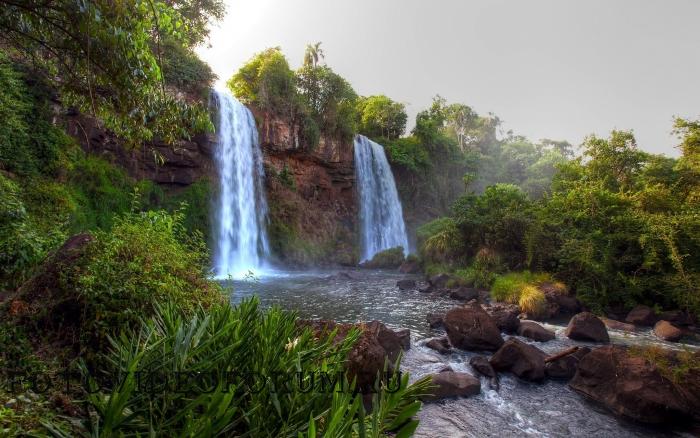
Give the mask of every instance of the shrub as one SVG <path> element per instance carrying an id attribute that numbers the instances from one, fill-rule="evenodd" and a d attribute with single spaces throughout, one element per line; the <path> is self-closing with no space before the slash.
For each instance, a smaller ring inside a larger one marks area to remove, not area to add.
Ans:
<path id="1" fill-rule="evenodd" d="M 404 133 L 407 120 L 407 115 L 405 111 L 405 105 L 394 101 L 383 95 L 379 95 L 360 98 L 357 103 L 357 108 L 359 121 L 358 126 L 358 132 L 369 137 L 377 138 L 396 139 Z"/>
<path id="2" fill-rule="evenodd" d="M 417 235 L 419 242 L 420 251 L 423 258 L 429 262 L 433 262 L 444 263 L 451 260 L 459 255 L 463 249 L 461 236 L 454 220 L 448 217 L 439 218 L 425 224 L 418 228 Z"/>
<path id="3" fill-rule="evenodd" d="M 166 39 L 162 44 L 163 61 L 161 67 L 162 73 L 166 84 L 174 87 L 179 91 L 184 91 L 203 101 L 208 95 L 210 89 L 216 79 L 215 75 L 208 64 L 200 59 L 193 50 L 171 39 Z"/>
<path id="4" fill-rule="evenodd" d="M 309 329 L 296 324 L 296 315 L 275 308 L 262 312 L 255 297 L 234 307 L 217 305 L 208 311 L 199 310 L 189 318 L 182 317 L 178 304 L 163 305 L 136 333 L 123 335 L 112 342 L 108 372 L 113 376 L 123 376 L 123 382 L 110 390 L 89 395 L 88 400 L 96 415 L 92 422 L 86 420 L 82 427 L 94 433 L 98 430 L 102 436 L 140 436 L 155 430 L 164 436 L 348 436 L 352 435 L 383 436 L 392 431 L 405 437 L 415 429 L 417 421 L 411 419 L 422 405 L 416 398 L 427 390 L 426 378 L 408 386 L 408 375 L 403 375 L 400 389 L 391 395 L 384 390 L 375 395 L 372 411 L 365 415 L 360 394 L 353 394 L 343 377 L 322 389 L 318 373 L 326 371 L 332 380 L 344 375 L 344 362 L 359 333 L 355 328 L 342 339 L 336 338 L 336 331 L 317 340 Z M 134 370 L 173 377 L 180 371 L 192 377 L 178 391 L 168 390 L 169 386 L 154 386 L 146 394 L 137 381 Z M 398 385 L 399 375 L 395 373 L 391 383 Z M 256 382 L 245 379 L 251 376 L 259 376 Z M 257 382 L 266 386 L 258 390 Z"/>
<path id="5" fill-rule="evenodd" d="M 158 302 L 169 301 L 186 313 L 190 313 L 200 306 L 208 307 L 220 301 L 222 296 L 219 286 L 208 279 L 208 256 L 205 245 L 200 238 L 188 236 L 182 223 L 183 217 L 181 212 L 150 211 L 142 213 L 130 213 L 116 217 L 110 231 L 94 231 L 94 240 L 90 243 L 83 258 L 66 273 L 62 286 L 66 293 L 77 297 L 82 304 L 83 333 L 94 340 L 102 340 L 108 334 L 116 333 L 121 329 L 136 326 L 140 319 L 152 315 Z"/>

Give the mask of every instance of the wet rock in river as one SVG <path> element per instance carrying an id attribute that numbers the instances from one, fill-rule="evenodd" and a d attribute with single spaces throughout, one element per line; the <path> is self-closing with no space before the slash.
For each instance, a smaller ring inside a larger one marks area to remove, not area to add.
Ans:
<path id="1" fill-rule="evenodd" d="M 513 333 L 517 332 L 520 322 L 518 316 L 520 312 L 519 308 L 517 305 L 497 303 L 485 307 L 486 312 L 490 315 L 500 330 L 506 333 Z"/>
<path id="2" fill-rule="evenodd" d="M 576 315 L 570 320 L 565 333 L 567 337 L 574 340 L 598 342 L 609 342 L 609 336 L 604 323 L 596 316 L 589 312 L 583 312 Z"/>
<path id="3" fill-rule="evenodd" d="M 487 377 L 493 378 L 497 376 L 497 373 L 491 365 L 488 359 L 484 356 L 472 356 L 469 362 L 473 369 L 479 373 Z"/>
<path id="4" fill-rule="evenodd" d="M 643 305 L 639 305 L 634 308 L 630 311 L 625 319 L 625 322 L 636 325 L 641 326 L 647 326 L 652 327 L 657 321 L 657 317 L 655 312 L 652 308 Z"/>
<path id="5" fill-rule="evenodd" d="M 497 350 L 504 342 L 498 327 L 491 317 L 478 305 L 467 306 L 454 308 L 447 312 L 444 319 L 444 324 L 449 340 L 453 346 L 466 350 Z"/>
<path id="6" fill-rule="evenodd" d="M 450 291 L 449 297 L 456 300 L 468 301 L 480 298 L 479 297 L 479 293 L 478 289 L 462 286 L 456 289 Z"/>
<path id="7" fill-rule="evenodd" d="M 613 319 L 607 318 L 600 318 L 603 322 L 607 328 L 616 330 L 632 332 L 636 331 L 636 327 L 632 324 L 621 322 Z"/>
<path id="8" fill-rule="evenodd" d="M 519 327 L 517 331 L 518 335 L 526 337 L 540 342 L 544 342 L 555 339 L 556 336 L 555 333 L 545 328 L 539 324 L 533 321 L 520 321 Z"/>
<path id="9" fill-rule="evenodd" d="M 669 322 L 664 320 L 661 320 L 655 324 L 653 331 L 657 337 L 666 341 L 673 342 L 678 342 L 683 336 L 683 331 Z"/>
<path id="10" fill-rule="evenodd" d="M 444 314 L 434 313 L 429 313 L 426 318 L 430 328 L 435 328 L 443 326 Z"/>
<path id="11" fill-rule="evenodd" d="M 452 352 L 452 348 L 449 341 L 445 336 L 440 338 L 434 338 L 426 342 L 425 346 L 432 349 L 437 351 L 442 354 L 448 354 Z"/>
<path id="12" fill-rule="evenodd" d="M 433 276 L 428 279 L 428 283 L 435 288 L 444 288 L 447 284 L 447 282 L 451 279 L 450 275 L 445 273 L 441 273 Z"/>
<path id="13" fill-rule="evenodd" d="M 431 376 L 432 384 L 436 386 L 431 390 L 429 395 L 424 396 L 424 401 L 435 401 L 452 397 L 466 397 L 479 394 L 481 389 L 481 385 L 480 380 L 467 373 L 449 371 L 445 371 Z"/>
<path id="14" fill-rule="evenodd" d="M 401 290 L 412 290 L 416 289 L 416 281 L 412 279 L 404 279 L 397 281 L 397 287 Z"/>
<path id="15" fill-rule="evenodd" d="M 574 353 L 546 363 L 545 367 L 546 375 L 549 377 L 557 379 L 570 379 L 575 375 L 579 362 L 586 354 L 590 353 L 591 349 L 587 347 L 581 347 Z"/>
<path id="16" fill-rule="evenodd" d="M 510 338 L 505 343 L 490 359 L 490 363 L 496 371 L 508 371 L 525 380 L 536 381 L 542 381 L 545 377 L 545 365 L 544 360 L 546 356 L 544 352 L 529 344 L 527 344 L 515 338 Z"/>

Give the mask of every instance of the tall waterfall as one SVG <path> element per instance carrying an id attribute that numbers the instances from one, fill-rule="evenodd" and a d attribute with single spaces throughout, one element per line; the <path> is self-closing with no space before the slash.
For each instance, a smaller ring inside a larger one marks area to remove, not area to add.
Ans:
<path id="1" fill-rule="evenodd" d="M 380 251 L 399 246 L 404 247 L 404 253 L 408 252 L 408 240 L 403 217 L 402 210 L 393 176 L 382 145 L 376 143 L 363 136 L 359 135 L 355 138 L 354 147 L 355 169 L 360 202 L 361 248 L 361 261 L 369 260 Z"/>
<path id="2" fill-rule="evenodd" d="M 254 272 L 262 267 L 269 252 L 269 247 L 265 230 L 267 218 L 267 205 L 263 188 L 264 174 L 257 130 L 254 118 L 250 111 L 230 94 L 224 91 L 215 91 L 213 96 L 218 115 L 217 132 L 218 142 L 216 148 L 215 157 L 219 178 L 219 191 L 214 207 L 216 212 L 214 228 L 214 269 L 216 277 L 242 277 L 250 271 Z"/>

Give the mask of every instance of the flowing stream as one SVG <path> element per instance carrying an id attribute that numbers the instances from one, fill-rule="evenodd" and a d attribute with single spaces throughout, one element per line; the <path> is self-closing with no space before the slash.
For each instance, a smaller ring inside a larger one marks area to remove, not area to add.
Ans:
<path id="1" fill-rule="evenodd" d="M 357 135 L 354 142 L 354 153 L 359 205 L 360 209 L 361 261 L 370 260 L 376 253 L 388 249 L 401 246 L 406 253 L 409 247 L 402 209 L 392 172 L 386 157 L 383 146 L 361 135 Z"/>
<path id="2" fill-rule="evenodd" d="M 426 339 L 444 335 L 443 329 L 430 329 L 425 318 L 428 313 L 448 310 L 459 303 L 448 298 L 430 296 L 414 291 L 399 291 L 395 284 L 398 279 L 413 277 L 385 271 L 361 270 L 347 271 L 342 275 L 332 272 L 278 273 L 276 277 L 263 277 L 255 281 L 236 281 L 223 283 L 232 289 L 231 299 L 234 303 L 253 294 L 258 295 L 263 306 L 277 305 L 285 309 L 297 311 L 301 317 L 330 319 L 342 322 L 380 320 L 393 329 L 406 328 L 411 329 L 411 349 L 403 356 L 402 369 L 411 373 L 412 379 L 437 372 L 447 364 L 455 370 L 475 374 L 468 363 L 470 357 L 478 353 L 457 351 L 449 355 L 441 355 L 423 345 Z M 623 437 L 690 436 L 651 428 L 620 419 L 596 404 L 588 401 L 568 387 L 567 382 L 548 380 L 541 384 L 524 382 L 507 373 L 501 373 L 501 386 L 499 391 L 491 390 L 486 380 L 482 380 L 482 392 L 476 396 L 425 404 L 419 415 L 421 423 L 416 433 L 417 437 L 506 437 L 515 436 L 552 437 Z M 659 344 L 667 348 L 682 348 L 678 345 L 657 340 L 649 331 L 631 334 L 609 329 L 612 342 L 622 344 Z M 574 345 L 593 345 L 570 340 L 564 336 L 565 325 L 544 324 L 548 329 L 556 331 L 556 340 L 535 344 L 549 354 Z M 525 338 L 519 338 L 525 342 L 534 342 Z M 699 348 L 696 344 L 685 348 Z"/>
<path id="3" fill-rule="evenodd" d="M 258 135 L 253 115 L 247 108 L 226 91 L 213 91 L 214 106 L 219 116 L 216 128 L 218 141 L 216 146 L 215 159 L 219 177 L 219 186 L 214 208 L 216 212 L 213 235 L 215 241 L 213 253 L 214 273 L 217 278 L 240 278 L 251 272 L 258 272 L 264 267 L 269 248 L 265 229 L 267 218 L 267 206 L 263 186 L 264 173 L 262 163 L 262 155 L 258 140 Z"/>

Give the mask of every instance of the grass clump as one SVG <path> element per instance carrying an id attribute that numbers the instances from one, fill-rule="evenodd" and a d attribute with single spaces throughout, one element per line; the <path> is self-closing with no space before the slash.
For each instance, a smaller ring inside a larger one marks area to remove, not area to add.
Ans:
<path id="1" fill-rule="evenodd" d="M 496 300 L 518 305 L 522 311 L 536 317 L 543 315 L 546 310 L 546 301 L 544 292 L 541 287 L 554 287 L 565 292 L 565 288 L 562 283 L 554 281 L 551 275 L 547 273 L 533 273 L 529 271 L 524 271 L 520 272 L 513 272 L 500 276 L 495 280 L 491 289 L 491 296 Z"/>

